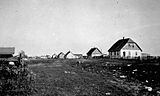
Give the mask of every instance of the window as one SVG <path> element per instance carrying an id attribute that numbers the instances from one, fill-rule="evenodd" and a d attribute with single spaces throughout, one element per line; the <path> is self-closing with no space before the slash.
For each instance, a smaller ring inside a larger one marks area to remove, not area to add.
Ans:
<path id="1" fill-rule="evenodd" d="M 116 55 L 116 52 L 114 52 L 114 55 Z"/>
<path id="2" fill-rule="evenodd" d="M 129 50 L 128 54 L 130 57 L 131 54 Z"/>
<path id="3" fill-rule="evenodd" d="M 134 49 L 134 44 L 132 46 Z"/>
<path id="4" fill-rule="evenodd" d="M 132 45 L 128 44 L 129 47 L 132 47 L 130 46 Z"/>
<path id="5" fill-rule="evenodd" d="M 112 55 L 112 52 L 110 52 L 110 55 Z"/>
<path id="6" fill-rule="evenodd" d="M 117 55 L 119 55 L 119 52 L 117 52 Z"/>
<path id="7" fill-rule="evenodd" d="M 136 57 L 137 56 L 137 52 L 135 52 Z"/>

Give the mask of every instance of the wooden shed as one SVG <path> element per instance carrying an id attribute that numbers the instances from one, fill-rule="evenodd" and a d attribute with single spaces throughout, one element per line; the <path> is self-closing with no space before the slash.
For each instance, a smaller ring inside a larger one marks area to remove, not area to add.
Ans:
<path id="1" fill-rule="evenodd" d="M 0 47 L 0 58 L 6 58 L 13 57 L 13 55 L 15 52 L 15 47 Z"/>

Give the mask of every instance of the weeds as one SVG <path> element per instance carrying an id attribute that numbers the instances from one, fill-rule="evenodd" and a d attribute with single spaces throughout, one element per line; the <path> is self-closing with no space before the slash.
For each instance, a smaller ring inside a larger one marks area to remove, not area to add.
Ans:
<path id="1" fill-rule="evenodd" d="M 9 65 L 8 62 L 3 61 L 1 62 L 0 75 L 0 94 L 3 96 L 27 96 L 33 94 L 35 90 L 34 87 L 35 78 L 35 74 L 30 70 L 29 69 L 27 66 L 23 67 L 18 67 L 14 65 Z"/>

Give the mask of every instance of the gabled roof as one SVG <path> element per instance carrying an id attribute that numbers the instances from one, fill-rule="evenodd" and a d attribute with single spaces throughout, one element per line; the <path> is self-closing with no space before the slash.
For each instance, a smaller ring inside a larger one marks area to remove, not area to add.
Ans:
<path id="1" fill-rule="evenodd" d="M 68 54 L 71 54 L 77 58 L 82 58 L 84 56 L 81 54 L 75 54 L 70 51 L 68 51 L 65 55 L 64 57 L 66 58 Z"/>
<path id="2" fill-rule="evenodd" d="M 65 55 L 63 52 L 60 52 L 58 55 L 58 56 L 62 54 Z"/>
<path id="3" fill-rule="evenodd" d="M 66 55 L 62 52 L 61 52 L 57 55 L 58 59 L 61 54 L 64 55 Z"/>
<path id="4" fill-rule="evenodd" d="M 53 54 L 52 57 L 53 58 L 57 57 L 57 55 L 55 54 Z"/>
<path id="5" fill-rule="evenodd" d="M 68 51 L 65 55 L 64 57 L 66 58 L 68 54 L 72 54 L 73 56 L 77 56 L 70 51 Z"/>
<path id="6" fill-rule="evenodd" d="M 121 39 L 116 42 L 108 51 L 110 52 L 119 51 L 124 47 L 126 43 L 135 43 L 142 52 L 142 49 L 138 46 L 139 45 L 132 40 L 133 39 L 127 38 L 125 39 Z"/>
<path id="7" fill-rule="evenodd" d="M 71 51 L 68 51 L 65 55 L 65 57 L 70 53 L 74 55 Z"/>
<path id="8" fill-rule="evenodd" d="M 91 55 L 96 49 L 102 54 L 102 53 L 98 48 L 94 47 L 95 48 L 91 48 L 87 53 L 87 55 Z"/>

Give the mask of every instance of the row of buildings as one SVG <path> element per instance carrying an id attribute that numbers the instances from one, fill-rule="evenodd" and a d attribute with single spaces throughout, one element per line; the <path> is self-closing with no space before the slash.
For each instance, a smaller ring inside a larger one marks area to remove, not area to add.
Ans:
<path id="1" fill-rule="evenodd" d="M 107 57 L 105 56 L 112 58 L 137 58 L 142 57 L 143 53 L 142 55 L 142 50 L 136 42 L 135 42 L 130 38 L 124 38 L 122 39 L 121 39 L 114 43 L 108 51 L 109 54 L 107 55 L 102 53 L 101 50 L 100 50 L 96 47 L 92 48 L 87 52 L 87 56 L 83 56 L 82 54 L 74 54 L 73 52 L 69 51 L 66 53 L 60 52 L 58 55 L 54 54 L 53 53 L 52 58 L 58 58 L 62 59 L 69 58 L 67 59 L 82 58 L 96 58 Z M 6 56 L 10 56 L 14 54 L 14 48 L 0 48 L 0 57 L 5 55 Z M 42 58 L 47 58 L 47 56 L 43 56 Z"/>
<path id="2" fill-rule="evenodd" d="M 105 56 L 112 58 L 125 58 L 127 59 L 138 58 L 142 57 L 143 53 L 142 55 L 142 50 L 139 45 L 130 38 L 124 38 L 119 40 L 115 43 L 114 43 L 108 51 L 109 54 L 108 55 L 101 53 L 103 52 L 96 47 L 90 49 L 87 53 L 87 58 L 96 58 L 107 57 Z M 57 55 L 54 54 L 52 57 L 55 58 L 62 58 L 60 59 L 67 58 L 71 59 L 76 58 L 81 58 L 85 57 L 81 55 L 83 54 L 75 54 L 70 51 L 65 54 L 62 52 L 61 52 Z"/>

